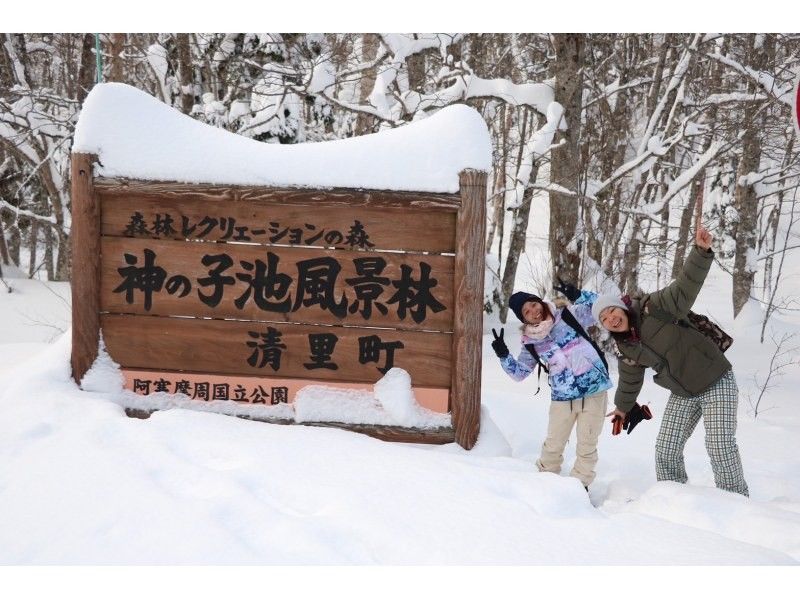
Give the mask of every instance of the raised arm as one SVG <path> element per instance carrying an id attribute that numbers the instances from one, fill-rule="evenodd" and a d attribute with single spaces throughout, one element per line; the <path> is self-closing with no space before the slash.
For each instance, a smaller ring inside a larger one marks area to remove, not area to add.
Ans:
<path id="1" fill-rule="evenodd" d="M 599 324 L 595 320 L 592 314 L 592 307 L 598 296 L 598 294 L 588 290 L 581 290 L 580 295 L 575 301 L 573 305 L 568 307 L 582 326 L 586 328 Z"/>
<path id="2" fill-rule="evenodd" d="M 686 315 L 694 303 L 703 285 L 712 264 L 714 253 L 710 248 L 713 237 L 706 229 L 700 227 L 697 233 L 694 246 L 676 279 L 667 286 L 651 295 L 651 301 L 655 301 L 662 309 L 678 317 L 682 317 Z"/>

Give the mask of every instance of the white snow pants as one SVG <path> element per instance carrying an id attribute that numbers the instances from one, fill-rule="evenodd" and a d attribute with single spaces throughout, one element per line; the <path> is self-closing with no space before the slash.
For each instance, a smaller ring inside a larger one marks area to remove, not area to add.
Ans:
<path id="1" fill-rule="evenodd" d="M 576 459 L 570 475 L 579 479 L 587 488 L 595 478 L 595 467 L 598 460 L 597 443 L 604 422 L 608 399 L 607 391 L 602 391 L 573 401 L 551 401 L 547 435 L 542 447 L 540 458 L 535 462 L 539 471 L 556 473 L 560 473 L 563 460 L 563 452 L 573 428 L 577 427 Z"/>

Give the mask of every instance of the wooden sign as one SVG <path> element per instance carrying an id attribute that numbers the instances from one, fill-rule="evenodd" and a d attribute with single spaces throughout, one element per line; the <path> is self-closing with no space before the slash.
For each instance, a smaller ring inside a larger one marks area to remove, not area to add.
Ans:
<path id="1" fill-rule="evenodd" d="M 290 402 L 296 390 L 307 384 L 370 386 L 394 366 L 408 370 L 418 395 L 434 408 L 451 410 L 452 430 L 402 430 L 402 434 L 373 427 L 329 423 L 380 437 L 418 442 L 456 442 L 469 449 L 475 444 L 479 428 L 486 173 L 463 171 L 460 194 L 392 192 L 387 191 L 279 189 L 103 179 L 92 178 L 92 154 L 72 154 L 73 204 L 73 376 L 78 383 L 96 358 L 101 330 L 109 355 L 122 366 L 134 393 L 179 392 L 199 400 L 273 404 Z"/>

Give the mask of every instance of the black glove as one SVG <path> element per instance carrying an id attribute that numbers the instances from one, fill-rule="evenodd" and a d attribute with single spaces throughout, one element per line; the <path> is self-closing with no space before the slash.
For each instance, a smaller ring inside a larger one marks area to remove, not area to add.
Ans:
<path id="1" fill-rule="evenodd" d="M 493 349 L 498 357 L 502 359 L 509 355 L 509 350 L 503 339 L 504 333 L 504 329 L 501 328 L 501 331 L 499 337 L 494 328 L 493 327 L 492 331 L 495 340 L 491 344 Z"/>
<path id="2" fill-rule="evenodd" d="M 636 402 L 633 407 L 626 415 L 623 424 L 623 429 L 627 430 L 627 434 L 630 434 L 637 425 L 643 420 L 650 420 L 652 417 L 652 413 L 647 405 L 641 406 Z"/>
<path id="3" fill-rule="evenodd" d="M 554 285 L 553 289 L 565 295 L 567 299 L 571 302 L 576 301 L 581 295 L 581 291 L 576 287 L 572 284 L 565 282 L 559 277 L 557 277 L 558 284 Z"/>

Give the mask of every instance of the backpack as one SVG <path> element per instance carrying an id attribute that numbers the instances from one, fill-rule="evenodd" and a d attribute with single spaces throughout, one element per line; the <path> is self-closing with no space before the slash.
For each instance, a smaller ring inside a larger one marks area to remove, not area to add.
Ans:
<path id="1" fill-rule="evenodd" d="M 686 319 L 678 318 L 671 314 L 657 307 L 649 305 L 649 300 L 647 307 L 647 313 L 657 318 L 658 320 L 678 325 L 682 327 L 692 327 L 707 337 L 724 353 L 733 344 L 733 338 L 729 335 L 718 325 L 712 321 L 705 315 L 696 313 L 692 311 L 688 312 Z"/>
<path id="2" fill-rule="evenodd" d="M 588 334 L 567 307 L 563 307 L 561 314 L 561 320 L 572 328 L 580 336 L 587 340 L 597 352 L 607 371 L 608 371 L 608 364 L 603 352 L 600 348 Z M 524 345 L 539 366 L 537 376 L 537 390 L 534 395 L 538 394 L 540 390 L 540 379 L 542 368 L 549 376 L 549 369 L 541 360 L 537 352 L 533 343 Z"/>

